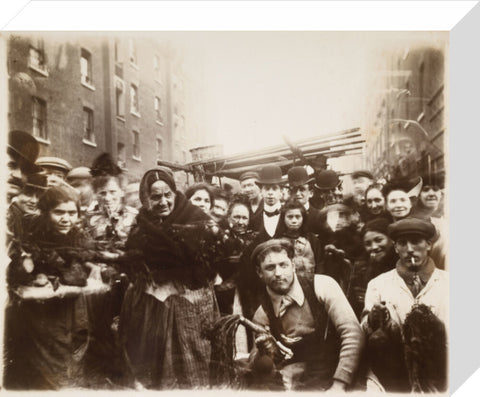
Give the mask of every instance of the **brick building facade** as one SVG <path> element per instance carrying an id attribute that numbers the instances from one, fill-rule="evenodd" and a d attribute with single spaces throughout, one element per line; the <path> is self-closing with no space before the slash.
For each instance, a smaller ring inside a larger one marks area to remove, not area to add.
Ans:
<path id="1" fill-rule="evenodd" d="M 129 34 L 125 33 L 100 35 L 96 34 L 49 33 L 22 33 L 9 34 L 7 49 L 7 68 L 9 80 L 9 129 L 23 129 L 33 134 L 40 143 L 40 156 L 59 156 L 69 161 L 73 166 L 90 165 L 95 157 L 105 151 L 110 152 L 123 168 L 127 168 L 130 180 L 139 179 L 146 170 L 155 166 L 158 159 L 183 163 L 190 161 L 189 149 L 204 143 L 198 135 L 198 125 L 193 138 L 189 137 L 185 103 L 189 93 L 184 81 L 189 81 L 182 68 L 182 60 L 168 44 L 151 35 Z"/>

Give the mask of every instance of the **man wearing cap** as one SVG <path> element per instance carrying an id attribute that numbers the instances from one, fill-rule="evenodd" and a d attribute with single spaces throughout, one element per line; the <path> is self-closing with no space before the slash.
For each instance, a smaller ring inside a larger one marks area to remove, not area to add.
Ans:
<path id="1" fill-rule="evenodd" d="M 436 236 L 435 226 L 430 222 L 415 218 L 405 218 L 388 226 L 388 233 L 394 243 L 395 250 L 399 257 L 394 269 L 382 274 L 370 281 L 367 287 L 362 323 L 366 325 L 371 312 L 377 307 L 388 309 L 391 319 L 399 325 L 403 324 L 407 314 L 415 303 L 423 303 L 430 307 L 435 315 L 445 323 L 447 316 L 447 301 L 448 281 L 447 272 L 438 269 L 429 255 Z"/>
<path id="2" fill-rule="evenodd" d="M 259 215 L 263 210 L 263 201 L 261 195 L 259 186 L 257 184 L 259 177 L 258 173 L 253 171 L 248 171 L 241 174 L 240 178 L 240 182 L 241 192 L 248 196 L 250 203 L 250 210 L 251 218 Z"/>
<path id="3" fill-rule="evenodd" d="M 429 255 L 436 234 L 434 225 L 424 220 L 413 218 L 406 218 L 389 225 L 387 231 L 394 243 L 394 247 L 399 257 L 394 269 L 380 275 L 369 282 L 366 291 L 362 323 L 368 339 L 367 352 L 371 368 L 386 390 L 390 392 L 410 392 L 420 385 L 415 383 L 416 377 L 432 376 L 431 368 L 436 367 L 433 371 L 434 377 L 443 384 L 446 376 L 442 369 L 443 363 L 442 352 L 446 352 L 445 327 L 447 316 L 448 292 L 448 279 L 446 271 L 438 270 Z M 428 367 L 423 367 L 421 372 L 414 370 L 414 362 L 429 362 Z M 415 309 L 414 319 L 408 315 Z M 424 357 L 420 351 L 430 351 Z M 409 320 L 406 332 L 405 329 L 407 317 Z"/>
<path id="4" fill-rule="evenodd" d="M 344 200 L 344 204 L 345 204 L 352 208 L 353 211 L 357 212 L 362 220 L 366 220 L 365 193 L 368 187 L 374 182 L 374 178 L 371 172 L 364 170 L 355 171 L 351 174 L 351 178 L 353 186 L 353 195 Z"/>
<path id="5" fill-rule="evenodd" d="M 273 165 L 266 165 L 261 169 L 257 183 L 260 188 L 263 199 L 263 210 L 258 214 L 252 218 L 251 223 L 252 230 L 260 232 L 260 235 L 270 238 L 277 236 L 279 232 L 281 201 L 282 191 L 281 187 L 284 182 L 282 178 L 282 173 L 280 167 Z"/>
<path id="6" fill-rule="evenodd" d="M 313 196 L 313 185 L 314 179 L 313 177 L 309 177 L 305 168 L 298 166 L 288 169 L 288 181 L 291 197 L 293 197 L 303 205 L 307 213 L 307 217 L 305 227 L 305 231 L 308 232 L 318 233 L 320 226 L 320 210 L 310 205 L 310 200 Z"/>
<path id="7" fill-rule="evenodd" d="M 36 166 L 35 164 L 39 151 L 39 145 L 35 138 L 29 133 L 19 130 L 14 130 L 9 132 L 7 149 L 9 174 L 8 178 L 7 197 L 8 202 L 10 202 L 12 198 L 19 194 L 22 188 L 28 174 L 32 174 L 41 171 L 40 167 Z"/>
<path id="8" fill-rule="evenodd" d="M 47 176 L 48 187 L 60 185 L 65 180 L 67 175 L 72 168 L 69 162 L 61 158 L 55 157 L 41 157 L 36 160 L 35 164 L 43 169 Z"/>
<path id="9" fill-rule="evenodd" d="M 288 240 L 272 239 L 257 246 L 252 254 L 252 260 L 256 265 L 257 274 L 265 285 L 262 303 L 255 313 L 253 321 L 264 326 L 268 326 L 272 335 L 294 354 L 285 355 L 281 361 L 275 355 L 272 359 L 282 374 L 284 383 L 287 389 L 302 390 L 345 390 L 352 380 L 358 365 L 364 342 L 364 335 L 352 309 L 338 284 L 330 277 L 323 275 L 315 275 L 313 282 L 297 276 L 292 262 L 293 248 Z M 268 334 L 257 336 L 256 345 L 258 350 L 253 352 L 254 364 L 258 356 L 269 353 L 268 346 L 270 338 Z"/>
<path id="10" fill-rule="evenodd" d="M 334 170 L 322 170 L 315 175 L 314 195 L 310 201 L 313 206 L 319 210 L 323 208 L 327 205 L 342 202 L 342 181 Z"/>
<path id="11" fill-rule="evenodd" d="M 81 209 L 82 212 L 87 212 L 91 206 L 93 210 L 92 202 L 94 201 L 94 194 L 92 184 L 92 176 L 90 172 L 90 168 L 81 166 L 82 167 L 77 167 L 68 172 L 66 179 L 68 183 L 78 191 L 80 195 Z"/>

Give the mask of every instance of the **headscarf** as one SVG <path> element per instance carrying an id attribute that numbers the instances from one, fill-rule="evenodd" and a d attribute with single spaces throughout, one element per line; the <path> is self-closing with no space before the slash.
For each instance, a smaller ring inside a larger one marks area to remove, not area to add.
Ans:
<path id="1" fill-rule="evenodd" d="M 155 182 L 160 180 L 165 182 L 172 190 L 175 194 L 176 190 L 176 186 L 172 171 L 168 168 L 162 166 L 157 168 L 147 171 L 142 178 L 139 189 L 139 194 L 140 200 L 143 206 L 146 207 L 148 206 L 148 199 L 150 192 L 151 187 Z"/>

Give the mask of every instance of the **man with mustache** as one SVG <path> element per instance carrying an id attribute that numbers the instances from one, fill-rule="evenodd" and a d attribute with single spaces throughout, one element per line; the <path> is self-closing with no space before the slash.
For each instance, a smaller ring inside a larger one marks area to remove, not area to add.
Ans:
<path id="1" fill-rule="evenodd" d="M 272 335 L 293 353 L 279 359 L 278 354 L 271 358 L 282 375 L 286 389 L 295 390 L 345 390 L 352 380 L 358 365 L 364 341 L 364 336 L 353 311 L 338 284 L 330 277 L 323 275 L 315 275 L 313 282 L 296 275 L 293 263 L 293 245 L 286 239 L 272 239 L 257 246 L 252 254 L 252 260 L 256 265 L 257 275 L 265 285 L 262 302 L 254 316 L 253 321 L 264 326 L 269 326 Z M 253 352 L 252 361 L 255 368 L 255 362 L 265 362 L 263 356 L 268 355 L 268 345 L 273 339 L 266 334 L 257 336 L 256 345 L 258 350 Z"/>
<path id="2" fill-rule="evenodd" d="M 405 218 L 388 226 L 388 234 L 393 241 L 395 250 L 399 257 L 394 269 L 380 275 L 369 282 L 366 293 L 362 324 L 366 325 L 371 312 L 380 307 L 388 310 L 392 320 L 401 325 L 413 305 L 417 303 L 423 303 L 431 307 L 435 315 L 445 322 L 447 314 L 446 314 L 448 283 L 447 272 L 438 269 L 429 255 L 436 236 L 435 226 L 430 222 L 415 218 Z"/>

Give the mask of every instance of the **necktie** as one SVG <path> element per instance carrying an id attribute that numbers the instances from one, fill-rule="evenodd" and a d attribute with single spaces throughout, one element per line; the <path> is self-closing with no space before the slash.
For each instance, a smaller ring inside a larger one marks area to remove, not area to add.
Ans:
<path id="1" fill-rule="evenodd" d="M 265 211 L 264 210 L 265 215 L 269 217 L 274 217 L 272 216 L 278 215 L 280 214 L 280 210 L 278 209 L 276 210 L 271 212 Z"/>
<path id="2" fill-rule="evenodd" d="M 288 307 L 292 305 L 294 302 L 294 301 L 290 296 L 286 295 L 285 294 L 282 298 L 279 309 L 278 316 L 280 318 L 284 315 Z"/>
<path id="3" fill-rule="evenodd" d="M 423 284 L 421 279 L 417 272 L 413 275 L 412 284 L 412 294 L 413 294 L 415 298 L 418 294 L 423 288 Z"/>

